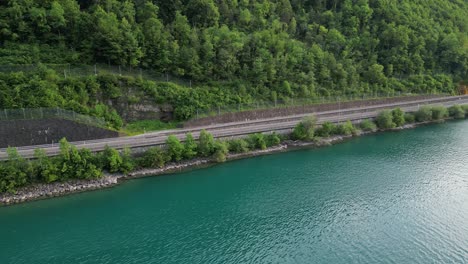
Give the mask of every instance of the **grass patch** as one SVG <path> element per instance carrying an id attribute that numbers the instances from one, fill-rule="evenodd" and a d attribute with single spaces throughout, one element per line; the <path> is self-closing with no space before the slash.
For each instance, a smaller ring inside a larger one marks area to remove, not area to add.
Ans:
<path id="1" fill-rule="evenodd" d="M 177 122 L 164 122 L 160 120 L 140 120 L 138 121 L 130 122 L 123 128 L 123 132 L 124 132 L 130 135 L 142 134 L 143 133 L 153 131 L 157 131 L 171 129 L 175 129 L 181 123 Z"/>

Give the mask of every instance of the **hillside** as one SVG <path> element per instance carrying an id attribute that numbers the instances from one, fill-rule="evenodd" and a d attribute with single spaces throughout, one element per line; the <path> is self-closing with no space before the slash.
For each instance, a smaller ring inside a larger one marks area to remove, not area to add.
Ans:
<path id="1" fill-rule="evenodd" d="M 111 101 L 120 99 L 130 104 L 146 100 L 159 104 L 170 104 L 174 109 L 174 118 L 184 120 L 194 116 L 196 110 L 237 103 L 249 103 L 255 100 L 271 100 L 295 98 L 316 98 L 322 96 L 337 96 L 397 92 L 430 93 L 438 92 L 456 94 L 459 82 L 468 81 L 468 3 L 463 0 L 323 0 L 319 1 L 303 0 L 132 0 L 59 0 L 55 1 L 8 0 L 0 2 L 0 69 L 21 65 L 41 64 L 32 71 L 5 71 L 0 74 L 0 108 L 45 107 L 62 107 L 93 115 L 105 117 L 111 126 L 118 128 L 123 124 Z M 100 64 L 115 65 L 141 72 L 170 76 L 185 81 L 176 83 L 142 77 L 121 76 L 113 74 L 66 75 L 66 71 L 53 70 L 50 64 L 91 65 Z"/>

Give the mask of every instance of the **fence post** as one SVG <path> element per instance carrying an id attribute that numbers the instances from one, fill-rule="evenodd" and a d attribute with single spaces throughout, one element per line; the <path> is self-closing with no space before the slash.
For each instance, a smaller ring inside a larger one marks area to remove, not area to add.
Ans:
<path id="1" fill-rule="evenodd" d="M 8 119 L 7 110 L 5 109 L 4 108 L 5 118 L 7 121 Z"/>
<path id="2" fill-rule="evenodd" d="M 23 118 L 26 119 L 25 115 L 25 111 L 23 107 L 22 109 L 23 113 Z"/>
<path id="3" fill-rule="evenodd" d="M 95 63 L 94 68 L 94 73 L 96 77 L 97 75 L 97 67 Z"/>
<path id="4" fill-rule="evenodd" d="M 121 66 L 119 64 L 119 76 L 123 75 L 121 73 Z"/>
<path id="5" fill-rule="evenodd" d="M 41 107 L 40 109 L 41 119 L 45 118 L 44 117 L 43 112 L 43 108 Z"/>

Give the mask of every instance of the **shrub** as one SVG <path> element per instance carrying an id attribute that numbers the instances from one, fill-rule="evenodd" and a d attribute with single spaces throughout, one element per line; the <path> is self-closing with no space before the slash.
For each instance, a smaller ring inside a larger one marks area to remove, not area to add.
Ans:
<path id="1" fill-rule="evenodd" d="M 208 133 L 206 130 L 202 130 L 200 133 L 199 141 L 198 146 L 198 151 L 199 155 L 203 157 L 207 157 L 213 154 L 214 152 L 215 142 L 212 134 Z"/>
<path id="2" fill-rule="evenodd" d="M 102 176 L 102 170 L 95 165 L 99 163 L 97 157 L 90 150 L 86 149 L 82 149 L 78 150 L 76 146 L 69 144 L 65 138 L 64 138 L 60 140 L 60 154 L 58 158 L 59 160 L 61 174 L 61 178 L 64 179 L 74 178 L 77 179 L 89 179 L 98 178 Z"/>
<path id="3" fill-rule="evenodd" d="M 180 161 L 183 157 L 184 151 L 184 147 L 176 136 L 172 135 L 171 135 L 167 138 L 166 142 L 167 148 L 167 154 L 171 160 L 176 161 Z"/>
<path id="4" fill-rule="evenodd" d="M 443 106 L 435 106 L 431 108 L 432 115 L 432 119 L 435 120 L 440 120 L 445 118 L 449 116 L 449 114 L 447 108 Z"/>
<path id="5" fill-rule="evenodd" d="M 226 156 L 228 153 L 228 147 L 226 143 L 227 142 L 217 140 L 215 143 L 214 148 L 214 155 L 213 155 L 216 162 L 221 163 L 226 161 Z"/>
<path id="6" fill-rule="evenodd" d="M 411 113 L 406 113 L 404 117 L 405 118 L 405 122 L 408 123 L 414 123 L 415 121 L 415 115 Z"/>
<path id="7" fill-rule="evenodd" d="M 429 121 L 432 119 L 432 113 L 431 108 L 427 106 L 423 106 L 416 112 L 415 113 L 415 117 L 416 121 L 420 122 L 424 122 Z"/>
<path id="8" fill-rule="evenodd" d="M 160 168 L 164 166 L 167 160 L 167 156 L 164 152 L 163 150 L 158 147 L 152 147 L 146 151 L 141 159 L 140 158 L 138 164 L 142 167 L 147 168 L 156 167 L 160 167 Z"/>
<path id="9" fill-rule="evenodd" d="M 356 129 L 352 123 L 349 120 L 344 123 L 337 126 L 336 131 L 337 134 L 342 135 L 351 135 L 355 133 L 356 131 Z"/>
<path id="10" fill-rule="evenodd" d="M 296 126 L 293 131 L 293 138 L 299 140 L 313 140 L 314 136 L 314 129 L 316 124 L 316 120 L 317 120 L 315 116 L 310 116 L 305 118 L 304 119 L 304 120 L 297 125 Z"/>
<path id="11" fill-rule="evenodd" d="M 393 117 L 392 112 L 388 110 L 384 110 L 377 115 L 376 122 L 377 126 L 381 129 L 390 129 L 395 127 L 396 125 L 393 121 Z"/>
<path id="12" fill-rule="evenodd" d="M 121 165 L 120 170 L 121 172 L 126 174 L 127 173 L 134 170 L 135 166 L 135 161 L 132 156 L 131 154 L 131 150 L 128 148 L 124 148 L 121 154 L 122 160 L 123 161 Z"/>
<path id="13" fill-rule="evenodd" d="M 49 183 L 59 180 L 60 176 L 60 173 L 57 162 L 56 163 L 57 159 L 52 159 L 47 157 L 45 151 L 42 149 L 37 149 L 33 152 L 37 162 L 36 164 L 37 168 L 36 167 L 37 173 L 39 178 L 43 180 L 44 182 Z M 1 187 L 0 190 L 1 192 Z"/>
<path id="14" fill-rule="evenodd" d="M 118 151 L 114 149 L 107 146 L 106 146 L 105 150 L 102 153 L 102 164 L 104 168 L 105 169 L 110 172 L 113 173 L 120 171 L 120 169 L 123 163 L 123 160 Z"/>
<path id="15" fill-rule="evenodd" d="M 244 153 L 249 151 L 249 143 L 243 139 L 233 139 L 228 142 L 228 147 L 229 151 L 236 153 Z"/>
<path id="16" fill-rule="evenodd" d="M 336 129 L 336 125 L 333 124 L 333 123 L 326 121 L 328 122 L 324 122 L 321 127 L 317 129 L 316 134 L 321 137 L 328 137 L 334 133 L 335 133 Z"/>
<path id="17" fill-rule="evenodd" d="M 465 110 L 465 114 L 468 114 L 468 105 L 461 105 L 461 107 L 463 110 L 464 112 Z"/>
<path id="18" fill-rule="evenodd" d="M 265 137 L 266 146 L 269 147 L 276 146 L 280 144 L 281 142 L 281 138 L 274 132 L 270 134 L 267 134 Z"/>
<path id="19" fill-rule="evenodd" d="M 267 148 L 264 135 L 259 133 L 255 133 L 257 134 L 250 134 L 248 140 L 250 150 L 251 149 L 261 149 L 263 150 Z"/>
<path id="20" fill-rule="evenodd" d="M 197 145 L 191 133 L 186 134 L 186 138 L 184 144 L 184 148 L 183 157 L 186 159 L 191 159 L 197 156 Z"/>
<path id="21" fill-rule="evenodd" d="M 395 108 L 397 109 L 392 110 L 392 117 L 393 123 L 397 126 L 395 127 L 400 127 L 404 125 L 405 123 L 404 112 L 399 108 Z"/>
<path id="22" fill-rule="evenodd" d="M 371 120 L 363 120 L 360 124 L 360 128 L 364 131 L 375 131 L 377 129 L 377 125 Z"/>
<path id="23" fill-rule="evenodd" d="M 459 105 L 452 105 L 448 110 L 450 116 L 457 119 L 461 119 L 465 118 L 465 112 L 463 108 Z"/>

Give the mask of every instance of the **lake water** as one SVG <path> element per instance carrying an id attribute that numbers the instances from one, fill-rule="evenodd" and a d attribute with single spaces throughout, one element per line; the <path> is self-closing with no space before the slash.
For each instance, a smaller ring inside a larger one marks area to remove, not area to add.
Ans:
<path id="1" fill-rule="evenodd" d="M 297 151 L 236 161 L 208 168 L 172 175 L 133 180 L 112 189 L 0 208 L 0 263 L 260 263 L 468 263 L 468 120 L 430 126 L 399 132 L 367 136 L 327 148 Z"/>

